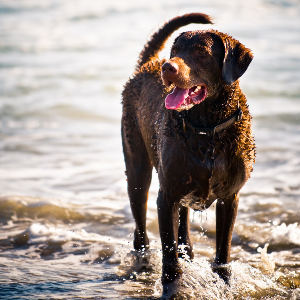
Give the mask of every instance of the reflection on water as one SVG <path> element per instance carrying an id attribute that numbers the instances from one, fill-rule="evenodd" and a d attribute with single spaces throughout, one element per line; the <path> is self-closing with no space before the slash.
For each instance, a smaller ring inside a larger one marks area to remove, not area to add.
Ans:
<path id="1" fill-rule="evenodd" d="M 0 299 L 158 299 L 163 291 L 160 283 L 161 257 L 156 208 L 158 181 L 154 171 L 147 216 L 151 250 L 145 253 L 132 252 L 133 230 L 134 226 L 128 200 L 120 137 L 121 95 L 122 87 L 133 71 L 139 53 L 151 32 L 168 19 L 176 15 L 194 11 L 210 14 L 216 21 L 212 28 L 231 34 L 254 51 L 254 59 L 241 81 L 241 85 L 248 98 L 257 146 L 257 159 L 252 177 L 242 191 L 233 240 L 230 284 L 226 286 L 212 270 L 212 263 L 215 251 L 215 214 L 213 206 L 206 211 L 194 214 L 190 224 L 195 250 L 195 262 L 181 260 L 185 277 L 168 287 L 169 295 L 176 294 L 172 299 L 300 299 L 300 166 L 300 85 L 300 3 L 292 0 L 272 1 L 203 0 L 199 7 L 199 1 L 157 0 L 149 2 L 129 1 L 71 1 L 1 0 L 0 5 L 0 178 L 1 182 L 0 207 Z M 178 31 L 211 28 L 207 25 L 190 25 Z M 170 45 L 177 33 L 171 39 L 161 56 L 168 56 Z"/>

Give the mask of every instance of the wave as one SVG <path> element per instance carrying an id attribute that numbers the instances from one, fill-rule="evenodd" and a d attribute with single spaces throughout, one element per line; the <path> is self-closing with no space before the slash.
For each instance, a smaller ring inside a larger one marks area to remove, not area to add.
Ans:
<path id="1" fill-rule="evenodd" d="M 77 205 L 67 204 L 62 201 L 54 199 L 45 199 L 21 196 L 0 197 L 0 223 L 6 223 L 11 220 L 20 222 L 25 220 L 38 221 L 45 220 L 54 224 L 61 222 L 63 224 L 87 222 L 96 222 L 109 225 L 114 224 L 122 224 L 128 222 L 128 219 L 124 218 L 124 215 L 118 214 L 114 212 L 115 208 L 103 207 L 100 206 L 96 207 L 83 208 L 83 206 Z"/>

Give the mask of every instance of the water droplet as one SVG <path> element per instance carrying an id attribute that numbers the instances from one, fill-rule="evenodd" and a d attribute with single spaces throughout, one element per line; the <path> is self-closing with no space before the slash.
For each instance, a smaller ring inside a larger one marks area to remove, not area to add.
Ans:
<path id="1" fill-rule="evenodd" d="M 203 225 L 202 227 L 203 221 L 203 211 L 200 211 L 200 227 L 202 231 L 203 229 Z"/>
<path id="2" fill-rule="evenodd" d="M 193 217 L 191 221 L 192 222 L 194 222 L 195 215 L 195 211 L 193 211 Z"/>

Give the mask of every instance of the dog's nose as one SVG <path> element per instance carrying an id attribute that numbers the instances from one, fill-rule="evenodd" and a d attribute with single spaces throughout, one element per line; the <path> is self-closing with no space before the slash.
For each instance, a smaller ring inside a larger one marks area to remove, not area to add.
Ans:
<path id="1" fill-rule="evenodd" d="M 162 72 L 164 73 L 177 74 L 179 69 L 177 64 L 173 62 L 167 62 L 163 64 L 162 68 Z"/>

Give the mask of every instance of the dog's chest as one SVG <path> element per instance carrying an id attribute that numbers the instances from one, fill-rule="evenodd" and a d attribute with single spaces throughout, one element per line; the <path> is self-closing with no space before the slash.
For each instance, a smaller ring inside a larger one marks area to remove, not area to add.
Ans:
<path id="1" fill-rule="evenodd" d="M 178 137 L 172 138 L 165 138 L 162 142 L 159 151 L 159 176 L 161 188 L 168 190 L 172 194 L 180 195 L 183 206 L 193 207 L 198 210 L 209 206 L 210 199 L 214 198 L 216 192 L 222 190 L 226 184 L 226 170 L 230 164 L 227 154 L 226 145 L 220 145 L 212 139 L 197 136 L 184 141 Z M 223 151 L 220 151 L 221 147 Z"/>

